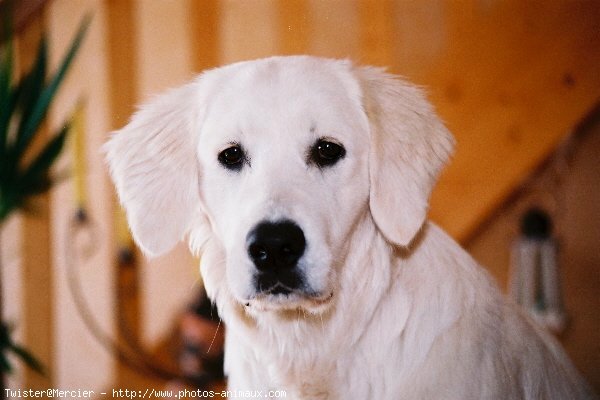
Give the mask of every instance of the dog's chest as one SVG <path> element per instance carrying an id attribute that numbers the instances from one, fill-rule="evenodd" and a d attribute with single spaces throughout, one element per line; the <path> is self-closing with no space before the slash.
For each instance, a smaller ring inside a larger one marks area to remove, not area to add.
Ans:
<path id="1" fill-rule="evenodd" d="M 302 385 L 294 390 L 296 396 L 293 397 L 304 400 L 332 400 L 338 397 L 334 394 L 333 394 L 327 383 L 316 384 L 313 382 Z"/>
<path id="2" fill-rule="evenodd" d="M 282 359 L 278 357 L 270 357 L 264 355 L 257 360 L 257 367 L 262 369 L 265 374 L 261 379 L 272 390 L 282 390 L 286 392 L 286 397 L 301 400 L 333 400 L 343 398 L 340 394 L 340 388 L 344 387 L 343 381 L 345 378 L 340 375 L 336 367 L 336 358 L 326 355 L 321 359 L 312 357 L 304 358 L 297 354 L 295 359 Z M 263 367 L 268 364 L 268 369 Z"/>
<path id="3" fill-rule="evenodd" d="M 287 369 L 275 368 L 271 369 L 271 373 L 270 382 L 278 382 L 278 386 L 286 391 L 288 397 L 301 400 L 332 400 L 338 398 L 336 389 L 338 380 L 333 370 L 329 368 L 324 368 L 322 365 L 316 368 L 306 369 L 307 368 L 297 369 Z"/>

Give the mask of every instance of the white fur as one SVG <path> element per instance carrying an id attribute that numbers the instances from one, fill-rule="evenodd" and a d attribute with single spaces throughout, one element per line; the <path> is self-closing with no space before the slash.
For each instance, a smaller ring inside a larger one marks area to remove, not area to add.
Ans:
<path id="1" fill-rule="evenodd" d="M 536 327 L 503 297 L 485 272 L 459 246 L 434 225 L 425 221 L 429 194 L 454 142 L 418 88 L 378 69 L 354 67 L 351 62 L 299 57 L 279 57 L 235 64 L 204 73 L 193 82 L 149 102 L 107 145 L 107 159 L 136 241 L 150 256 L 163 253 L 188 234 L 191 248 L 202 255 L 201 268 L 207 292 L 216 303 L 227 326 L 226 365 L 230 390 L 286 390 L 290 399 L 579 399 L 593 396 L 553 339 Z M 304 231 L 308 248 L 297 266 L 305 274 L 307 290 L 285 296 L 261 295 L 253 285 L 254 267 L 246 252 L 246 235 L 259 221 L 283 219 L 293 219 Z M 308 150 L 319 137 L 341 142 L 347 151 L 345 158 L 332 167 L 319 169 L 307 162 Z M 250 161 L 237 173 L 220 166 L 217 155 L 232 143 L 242 144 Z"/>

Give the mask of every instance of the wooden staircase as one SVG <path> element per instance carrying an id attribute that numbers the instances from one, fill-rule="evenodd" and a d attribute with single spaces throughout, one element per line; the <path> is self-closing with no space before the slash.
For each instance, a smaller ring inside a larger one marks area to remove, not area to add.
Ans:
<path id="1" fill-rule="evenodd" d="M 429 88 L 430 95 L 440 114 L 457 139 L 456 154 L 441 179 L 431 201 L 431 217 L 460 241 L 465 242 L 491 213 L 517 188 L 536 166 L 546 159 L 599 102 L 600 94 L 600 3 L 596 2 L 499 2 L 448 2 L 443 4 L 445 14 L 442 23 L 432 26 L 421 20 L 423 39 L 439 37 L 442 43 L 436 45 L 439 52 L 433 61 L 419 72 L 414 64 L 405 67 L 400 56 L 394 58 L 400 61 L 393 67 L 398 71 L 414 77 Z M 423 32 L 430 29 L 444 30 L 437 35 Z"/>

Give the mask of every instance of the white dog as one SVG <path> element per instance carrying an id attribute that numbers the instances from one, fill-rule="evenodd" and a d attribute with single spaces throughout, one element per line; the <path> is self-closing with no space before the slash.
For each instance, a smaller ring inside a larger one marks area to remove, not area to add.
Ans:
<path id="1" fill-rule="evenodd" d="M 191 83 L 154 99 L 140 110 L 107 144 L 107 159 L 136 242 L 149 256 L 164 253 L 186 236 L 193 250 L 202 254 L 201 269 L 208 295 L 214 300 L 227 327 L 225 364 L 230 390 L 285 390 L 292 399 L 575 399 L 593 397 L 560 348 L 507 301 L 475 261 L 435 225 L 426 221 L 428 198 L 440 170 L 453 148 L 453 139 L 417 88 L 378 69 L 354 67 L 350 62 L 295 56 L 244 62 L 205 72 Z"/>

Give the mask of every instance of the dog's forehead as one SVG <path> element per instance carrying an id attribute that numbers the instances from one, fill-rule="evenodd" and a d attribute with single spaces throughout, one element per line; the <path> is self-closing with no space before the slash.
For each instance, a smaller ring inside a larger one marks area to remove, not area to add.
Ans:
<path id="1" fill-rule="evenodd" d="M 312 57 L 297 56 L 295 57 L 275 57 L 259 60 L 237 63 L 212 71 L 220 82 L 221 94 L 227 94 L 237 96 L 254 94 L 258 97 L 262 94 L 276 95 L 282 92 L 298 95 L 304 93 L 317 90 L 322 94 L 333 93 L 340 94 L 349 90 L 352 83 L 349 78 L 350 64 L 344 61 L 320 59 Z"/>
<path id="2" fill-rule="evenodd" d="M 326 60 L 310 57 L 275 57 L 269 59 L 239 63 L 215 70 L 206 76 L 211 86 L 207 118 L 209 123 L 228 124 L 264 124 L 279 125 L 292 123 L 306 125 L 311 129 L 316 124 L 333 124 L 340 121 L 355 123 L 361 108 L 361 93 L 358 83 L 354 77 L 349 62 Z M 244 126 L 238 126 L 233 129 L 244 129 Z"/>

